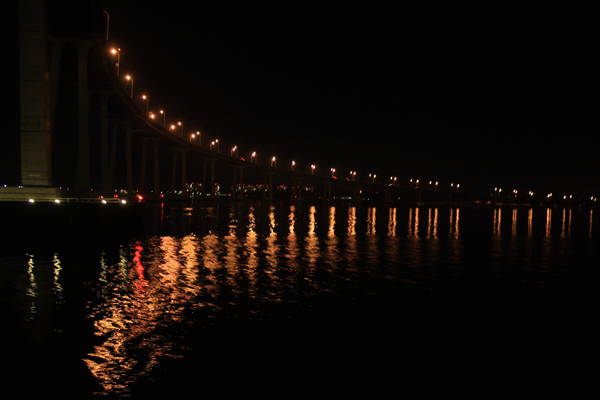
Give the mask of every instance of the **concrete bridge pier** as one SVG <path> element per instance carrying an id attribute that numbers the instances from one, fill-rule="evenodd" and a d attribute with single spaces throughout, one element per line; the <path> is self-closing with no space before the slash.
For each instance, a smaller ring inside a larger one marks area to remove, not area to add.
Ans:
<path id="1" fill-rule="evenodd" d="M 76 189 L 81 193 L 89 193 L 91 184 L 90 140 L 89 125 L 89 87 L 88 64 L 90 50 L 94 42 L 87 40 L 79 40 L 76 42 L 78 57 L 78 81 L 77 85 L 78 89 L 78 129 L 77 160 L 77 170 Z M 129 191 L 131 182 L 128 175 L 128 189 Z"/>
<path id="2" fill-rule="evenodd" d="M 133 176 L 133 154 L 132 143 L 133 137 L 132 126 L 132 122 L 126 123 L 125 142 L 125 150 L 126 172 L 126 185 L 128 193 L 133 193 L 134 189 Z"/>
<path id="3" fill-rule="evenodd" d="M 171 192 L 175 192 L 177 190 L 185 191 L 185 186 L 187 178 L 187 149 L 177 148 L 172 148 L 172 164 L 171 183 L 170 188 Z M 178 160 L 180 165 L 180 178 L 179 183 L 177 179 Z"/>
<path id="4" fill-rule="evenodd" d="M 237 165 L 232 165 L 233 175 L 231 190 L 235 197 L 239 198 L 244 197 L 244 196 L 243 192 L 236 193 L 236 188 L 239 186 L 243 185 L 244 179 L 243 181 L 244 169 L 246 167 Z"/>
<path id="5" fill-rule="evenodd" d="M 204 194 L 214 194 L 215 190 L 214 191 L 215 183 L 215 167 L 216 159 L 212 158 L 205 157 L 202 159 L 203 165 L 202 182 Z"/>
<path id="6" fill-rule="evenodd" d="M 355 181 L 352 185 L 352 200 L 355 201 L 360 201 L 361 199 L 360 187 L 359 186 Z"/>
<path id="7" fill-rule="evenodd" d="M 139 191 L 146 194 L 146 179 L 149 172 L 152 171 L 152 190 L 157 196 L 160 192 L 159 163 L 159 138 L 145 137 L 142 140 L 142 150 L 140 166 Z M 147 166 L 149 156 L 151 157 L 153 166 L 151 170 Z"/>
<path id="8" fill-rule="evenodd" d="M 264 176 L 264 183 L 266 186 L 266 191 L 263 191 L 262 198 L 268 200 L 272 200 L 273 198 L 273 172 L 266 172 Z"/>
<path id="9" fill-rule="evenodd" d="M 110 94 L 106 91 L 102 91 L 99 93 L 100 107 L 100 180 L 101 182 L 100 187 L 102 194 L 106 196 L 110 194 L 111 188 L 109 185 L 110 180 L 109 176 L 110 172 L 109 163 L 109 133 L 108 106 L 108 102 Z"/>
<path id="10" fill-rule="evenodd" d="M 329 181 L 327 181 L 323 186 L 323 199 L 330 200 L 331 200 L 332 196 L 332 183 Z"/>
<path id="11" fill-rule="evenodd" d="M 422 190 L 418 188 L 416 190 L 416 203 L 419 204 L 417 205 L 422 204 Z"/>
<path id="12" fill-rule="evenodd" d="M 301 200 L 302 198 L 303 179 L 300 177 L 294 179 L 292 199 Z"/>
<path id="13" fill-rule="evenodd" d="M 383 190 L 383 201 L 387 203 L 391 202 L 392 198 L 392 188 L 388 186 L 385 186 Z"/>

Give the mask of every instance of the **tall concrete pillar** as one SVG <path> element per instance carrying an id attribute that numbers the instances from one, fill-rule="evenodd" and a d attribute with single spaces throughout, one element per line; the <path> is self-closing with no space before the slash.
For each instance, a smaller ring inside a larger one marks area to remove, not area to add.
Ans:
<path id="1" fill-rule="evenodd" d="M 153 144 L 153 186 L 155 194 L 160 194 L 160 182 L 159 159 L 159 138 L 152 138 Z"/>
<path id="2" fill-rule="evenodd" d="M 56 118 L 56 101 L 58 89 L 58 84 L 59 74 L 64 44 L 62 40 L 54 38 L 50 40 L 49 79 L 50 112 L 50 123 L 52 128 L 54 127 Z"/>
<path id="3" fill-rule="evenodd" d="M 81 192 L 89 192 L 91 180 L 90 169 L 90 149 L 89 126 L 89 101 L 88 78 L 88 67 L 89 43 L 83 41 L 78 43 L 78 134 L 77 157 L 77 189 Z"/>
<path id="4" fill-rule="evenodd" d="M 110 194 L 111 189 L 109 185 L 110 180 L 109 176 L 110 172 L 109 163 L 109 156 L 108 111 L 108 102 L 109 94 L 106 92 L 100 92 L 100 129 L 101 141 L 100 145 L 101 181 L 101 190 L 104 195 Z"/>
<path id="5" fill-rule="evenodd" d="M 210 159 L 210 173 L 209 192 L 212 194 L 216 193 L 215 192 L 215 167 L 216 159 Z"/>
<path id="6" fill-rule="evenodd" d="M 207 158 L 203 158 L 203 162 L 202 179 L 203 192 L 205 195 L 208 191 L 207 171 L 208 167 L 208 160 Z"/>
<path id="7" fill-rule="evenodd" d="M 45 2 L 41 0 L 19 0 L 19 55 L 20 77 L 20 113 L 21 185 L 26 186 L 51 186 L 52 168 L 52 147 L 50 117 L 48 68 L 47 63 L 47 38 L 45 22 Z"/>
<path id="8" fill-rule="evenodd" d="M 172 169 L 171 182 L 171 186 L 170 187 L 172 193 L 176 190 L 176 174 L 177 162 L 178 150 L 176 149 L 172 149 Z"/>
<path id="9" fill-rule="evenodd" d="M 244 166 L 239 166 L 238 183 L 239 185 L 243 185 L 244 183 Z"/>
<path id="10" fill-rule="evenodd" d="M 187 179 L 187 150 L 184 149 L 180 151 L 181 159 L 181 190 L 185 192 L 185 187 Z"/>
<path id="11" fill-rule="evenodd" d="M 109 159 L 109 170 L 107 182 L 107 186 L 109 191 L 110 192 L 114 190 L 114 181 L 116 169 L 117 147 L 119 124 L 117 121 L 113 121 L 113 124 L 111 128 L 110 152 Z"/>
<path id="12" fill-rule="evenodd" d="M 126 128 L 125 143 L 126 170 L 127 188 L 128 192 L 134 192 L 133 177 L 133 153 L 132 144 L 133 136 L 131 124 L 127 124 Z"/>
<path id="13" fill-rule="evenodd" d="M 145 185 L 147 172 L 146 168 L 147 166 L 148 150 L 150 138 L 143 138 L 142 143 L 142 152 L 140 166 L 139 189 L 140 192 L 144 193 L 146 188 Z"/>
<path id="14" fill-rule="evenodd" d="M 294 181 L 294 197 L 299 200 L 302 198 L 302 188 L 303 182 L 302 178 L 295 178 Z"/>

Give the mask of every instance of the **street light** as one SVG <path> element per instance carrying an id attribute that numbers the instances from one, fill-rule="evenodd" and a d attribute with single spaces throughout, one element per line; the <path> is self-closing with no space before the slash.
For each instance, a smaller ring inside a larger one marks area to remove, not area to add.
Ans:
<path id="1" fill-rule="evenodd" d="M 271 167 L 275 167 L 274 166 L 276 162 L 276 156 L 273 156 L 271 160 Z"/>
<path id="2" fill-rule="evenodd" d="M 116 65 L 115 63 L 117 77 L 119 76 L 120 60 L 120 48 L 111 47 L 109 51 L 112 56 L 117 58 Z"/>
<path id="3" fill-rule="evenodd" d="M 147 115 L 148 113 L 148 100 L 149 100 L 147 95 L 146 94 L 142 94 L 141 97 L 142 100 L 145 104 L 145 111 Z"/>
<path id="4" fill-rule="evenodd" d="M 233 157 L 235 152 L 237 151 L 237 145 L 234 145 L 232 148 L 230 153 L 231 157 Z"/>
<path id="5" fill-rule="evenodd" d="M 253 151 L 251 154 L 251 162 L 256 162 L 256 158 L 257 154 L 256 151 Z"/>
<path id="6" fill-rule="evenodd" d="M 178 121 L 177 124 L 180 128 L 180 134 L 183 138 L 183 125 L 181 121 Z"/>
<path id="7" fill-rule="evenodd" d="M 295 168 L 296 163 L 293 159 L 291 162 L 291 170 L 294 170 Z"/>
<path id="8" fill-rule="evenodd" d="M 134 80 L 132 75 L 130 74 L 126 74 L 125 77 L 124 77 L 127 82 L 129 82 L 130 86 L 130 97 L 134 98 L 133 97 L 133 88 Z"/>
<path id="9" fill-rule="evenodd" d="M 162 108 L 160 111 L 159 109 L 159 114 L 161 114 L 163 118 L 163 127 L 166 127 L 166 110 L 165 112 Z"/>
<path id="10" fill-rule="evenodd" d="M 316 165 L 314 164 L 312 164 L 310 165 L 311 169 L 311 174 L 314 175 L 316 169 Z"/>

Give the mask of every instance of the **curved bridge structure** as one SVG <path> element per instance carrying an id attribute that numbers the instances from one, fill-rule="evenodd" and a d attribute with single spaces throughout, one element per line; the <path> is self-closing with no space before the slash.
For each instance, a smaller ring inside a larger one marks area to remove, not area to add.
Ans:
<path id="1" fill-rule="evenodd" d="M 438 182 L 399 182 L 397 176 L 384 179 L 348 171 L 341 175 L 334 170 L 311 165 L 301 166 L 290 160 L 286 162 L 270 159 L 260 163 L 255 157 L 242 158 L 237 151 L 221 152 L 218 145 L 206 143 L 201 136 L 191 138 L 178 127 L 168 127 L 159 119 L 153 118 L 124 83 L 124 77 L 119 74 L 118 61 L 103 34 L 105 27 L 102 11 L 85 2 L 82 9 L 88 20 L 83 29 L 65 29 L 60 18 L 51 18 L 60 14 L 62 4 L 40 0 L 21 0 L 20 4 L 21 154 L 21 186 L 41 191 L 45 188 L 55 196 L 56 190 L 77 197 L 111 197 L 116 193 L 149 197 L 224 195 L 242 197 L 248 196 L 298 198 L 302 197 L 391 200 L 407 196 L 419 201 L 423 193 L 430 193 L 440 201 L 459 195 L 459 186 L 449 186 L 443 191 Z"/>

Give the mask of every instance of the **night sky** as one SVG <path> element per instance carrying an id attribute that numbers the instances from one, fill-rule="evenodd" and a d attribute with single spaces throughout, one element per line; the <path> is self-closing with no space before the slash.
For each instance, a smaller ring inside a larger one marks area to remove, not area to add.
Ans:
<path id="1" fill-rule="evenodd" d="M 111 15 L 111 41 L 122 48 L 121 71 L 134 73 L 136 89 L 149 91 L 151 108 L 165 107 L 170 120 L 181 119 L 189 129 L 201 129 L 208 137 L 218 137 L 229 146 L 236 144 L 244 151 L 258 150 L 259 154 L 347 169 L 459 181 L 484 187 L 497 184 L 542 187 L 600 185 L 595 138 L 599 130 L 595 113 L 599 86 L 594 37 L 598 33 L 590 11 L 541 8 L 448 8 L 437 2 L 414 8 L 304 8 L 294 7 L 208 8 L 196 2 L 129 2 L 104 1 Z"/>

